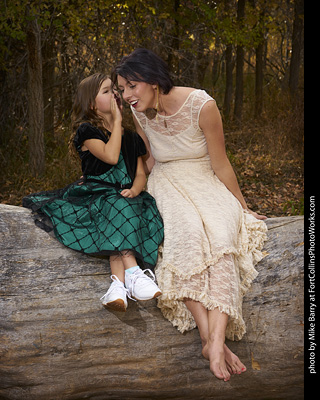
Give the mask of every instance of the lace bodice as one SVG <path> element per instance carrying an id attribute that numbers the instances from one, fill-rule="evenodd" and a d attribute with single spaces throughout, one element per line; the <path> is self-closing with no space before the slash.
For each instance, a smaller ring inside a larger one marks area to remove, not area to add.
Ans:
<path id="1" fill-rule="evenodd" d="M 132 111 L 146 135 L 150 143 L 152 153 L 156 161 L 163 162 L 186 159 L 196 159 L 206 156 L 208 153 L 206 141 L 203 133 L 199 126 L 199 120 L 200 112 L 204 104 L 208 101 L 215 101 L 204 90 L 196 89 L 190 93 L 185 101 L 178 111 L 174 114 L 169 116 L 165 116 L 158 114 L 151 120 L 144 113 L 135 111 L 132 107 Z"/>

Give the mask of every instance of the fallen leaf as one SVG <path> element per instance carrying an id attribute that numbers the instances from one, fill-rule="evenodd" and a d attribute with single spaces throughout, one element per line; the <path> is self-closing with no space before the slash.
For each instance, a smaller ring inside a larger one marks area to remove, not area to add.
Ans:
<path id="1" fill-rule="evenodd" d="M 252 368 L 255 370 L 259 370 L 259 372 L 261 368 L 260 367 L 259 363 L 255 360 L 253 356 L 253 352 L 251 352 L 251 356 Z"/>

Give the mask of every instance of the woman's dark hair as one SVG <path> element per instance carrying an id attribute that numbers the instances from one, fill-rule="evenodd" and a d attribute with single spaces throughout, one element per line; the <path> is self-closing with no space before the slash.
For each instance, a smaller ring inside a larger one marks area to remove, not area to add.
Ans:
<path id="1" fill-rule="evenodd" d="M 145 82 L 149 84 L 158 84 L 163 94 L 168 94 L 174 85 L 169 72 L 167 64 L 157 55 L 148 49 L 138 48 L 131 53 L 130 55 L 123 57 L 119 64 L 113 69 L 112 78 L 113 82 L 115 82 L 118 74 L 129 81 L 134 81 Z"/>

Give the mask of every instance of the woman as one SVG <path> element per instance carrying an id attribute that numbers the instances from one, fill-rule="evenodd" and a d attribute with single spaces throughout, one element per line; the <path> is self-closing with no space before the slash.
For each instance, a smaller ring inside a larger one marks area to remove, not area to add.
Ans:
<path id="1" fill-rule="evenodd" d="M 165 235 L 162 256 L 156 268 L 156 275 L 162 295 L 158 303 L 164 316 L 182 332 L 198 326 L 203 348 L 202 353 L 210 362 L 210 369 L 217 378 L 228 381 L 231 374 L 244 372 L 246 368 L 236 355 L 231 352 L 225 344 L 225 337 L 233 340 L 241 338 L 245 332 L 245 325 L 242 316 L 242 297 L 257 274 L 253 265 L 262 258 L 261 248 L 266 237 L 266 225 L 262 220 L 267 218 L 249 210 L 239 188 L 235 174 L 226 155 L 222 122 L 216 103 L 205 91 L 187 87 L 173 86 L 165 62 L 150 50 L 138 49 L 124 58 L 113 71 L 123 98 L 131 106 L 137 131 L 145 141 L 147 147 L 146 166 L 151 173 L 148 182 L 148 190 L 154 198 L 164 221 Z"/>

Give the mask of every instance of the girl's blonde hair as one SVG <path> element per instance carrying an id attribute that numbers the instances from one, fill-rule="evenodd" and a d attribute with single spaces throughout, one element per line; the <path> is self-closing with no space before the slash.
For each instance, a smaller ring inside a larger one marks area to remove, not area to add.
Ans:
<path id="1" fill-rule="evenodd" d="M 106 79 L 110 79 L 109 75 L 102 73 L 95 73 L 81 81 L 78 87 L 73 105 L 71 120 L 72 124 L 72 133 L 69 140 L 69 152 L 72 156 L 76 156 L 78 158 L 76 150 L 73 141 L 77 130 L 80 125 L 85 122 L 89 122 L 107 135 L 107 131 L 103 124 L 104 121 L 102 117 L 97 114 L 95 106 L 95 100 L 98 94 L 102 84 Z"/>

